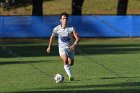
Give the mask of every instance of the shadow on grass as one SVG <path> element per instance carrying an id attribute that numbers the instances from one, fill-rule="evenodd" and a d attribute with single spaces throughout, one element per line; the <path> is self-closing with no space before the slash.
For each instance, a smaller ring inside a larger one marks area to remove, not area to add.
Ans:
<path id="1" fill-rule="evenodd" d="M 43 63 L 48 62 L 46 63 L 51 62 L 52 64 L 53 61 L 56 62 L 55 60 L 45 60 L 33 61 L 26 61 L 23 60 L 19 61 L 10 61 L 6 62 L 8 61 L 4 62 L 0 61 L 0 65 L 7 65 L 11 64 L 9 65 L 20 64 L 26 64 L 39 63 Z"/>
<path id="2" fill-rule="evenodd" d="M 131 78 L 129 79 L 134 78 L 140 78 L 140 77 L 103 77 L 99 79 L 106 79 L 104 80 L 109 79 L 126 79 Z"/>
<path id="3" fill-rule="evenodd" d="M 33 91 L 35 90 L 23 92 L 15 92 L 18 93 L 140 93 L 140 89 L 139 88 L 135 88 L 139 86 L 140 86 L 140 82 L 133 82 L 130 86 L 129 81 L 127 84 L 127 82 L 125 83 L 117 83 L 113 84 L 97 85 L 91 85 L 75 86 L 63 86 L 63 85 L 59 87 L 55 88 L 50 89 L 52 88 L 47 89 L 49 88 L 44 89 L 46 88 L 42 89 L 44 88 L 40 89 L 34 89 L 37 90 L 44 90 L 42 91 Z M 78 89 L 83 89 L 81 90 L 76 90 Z M 102 89 L 99 89 L 100 88 Z M 66 90 L 67 89 L 69 90 Z"/>
<path id="4" fill-rule="evenodd" d="M 83 53 L 88 55 L 92 55 L 107 54 L 135 54 L 140 53 L 140 44 L 129 45 L 129 44 L 124 45 L 114 44 L 109 44 L 103 45 L 105 44 L 96 45 L 92 45 L 88 44 L 90 45 L 78 45 L 76 51 L 76 55 L 83 55 Z M 31 46 L 26 45 L 20 46 L 16 46 L 16 44 L 13 46 L 8 46 L 3 48 L 1 45 L 0 50 L 0 57 L 6 58 L 7 57 L 16 57 L 17 55 L 21 57 L 29 57 L 46 56 L 57 56 L 59 55 L 58 50 L 58 46 L 56 45 L 52 46 L 51 49 L 52 50 L 50 54 L 48 54 L 46 53 L 46 49 L 47 45 L 29 45 Z M 8 50 L 12 51 L 10 52 L 10 54 Z M 16 56 L 14 55 L 15 53 L 16 55 Z"/>

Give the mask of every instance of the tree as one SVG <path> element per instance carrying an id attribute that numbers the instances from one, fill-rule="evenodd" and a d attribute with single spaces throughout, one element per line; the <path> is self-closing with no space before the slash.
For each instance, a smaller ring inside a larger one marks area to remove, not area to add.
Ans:
<path id="1" fill-rule="evenodd" d="M 72 0 L 72 15 L 82 15 L 82 8 L 84 0 Z"/>
<path id="2" fill-rule="evenodd" d="M 43 0 L 32 0 L 33 8 L 32 7 L 33 11 L 32 9 L 32 15 L 35 16 L 42 16 L 43 14 Z"/>
<path id="3" fill-rule="evenodd" d="M 118 0 L 118 6 L 117 11 L 117 15 L 126 15 L 127 13 L 128 1 L 129 0 Z"/>

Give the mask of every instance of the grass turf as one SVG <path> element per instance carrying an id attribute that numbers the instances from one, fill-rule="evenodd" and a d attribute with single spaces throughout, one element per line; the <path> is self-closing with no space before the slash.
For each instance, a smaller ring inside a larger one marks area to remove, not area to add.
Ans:
<path id="1" fill-rule="evenodd" d="M 83 6 L 82 9 L 82 14 L 86 15 L 89 14 L 100 14 L 98 15 L 103 14 L 103 15 L 105 14 L 109 14 L 113 15 L 115 14 L 116 16 L 117 12 L 117 4 L 118 0 L 108 0 L 110 1 L 106 0 L 84 0 Z M 71 6 L 72 0 L 46 0 L 45 2 L 44 0 L 43 7 L 43 15 L 58 15 L 63 12 L 64 12 L 64 11 L 69 13 L 70 15 L 72 11 Z M 0 6 L 0 15 L 33 15 L 31 14 L 32 12 L 32 5 L 28 5 L 26 6 L 17 8 L 13 9 L 12 9 L 9 11 L 4 11 Z M 140 14 L 140 10 L 139 12 L 140 7 L 139 0 L 127 0 L 129 1 L 128 3 L 128 7 L 127 14 Z"/>
<path id="2" fill-rule="evenodd" d="M 44 42 L 43 43 L 41 39 L 36 42 L 30 41 L 32 42 L 8 42 L 3 40 L 0 45 L 0 57 L 1 55 L 0 62 L 0 92 L 5 93 L 3 92 L 32 93 L 46 93 L 62 92 L 66 92 L 70 93 L 71 92 L 78 93 L 82 92 L 87 93 L 91 92 L 98 93 L 140 93 L 140 64 L 139 60 L 140 52 L 140 41 L 135 39 L 119 40 L 102 39 L 98 40 L 90 39 L 81 40 L 81 43 L 77 47 L 76 52 L 75 63 L 72 68 L 73 74 L 75 78 L 75 81 L 71 82 L 68 81 L 68 78 L 64 70 L 63 65 L 59 56 L 58 55 L 57 47 L 56 42 L 52 47 L 52 54 L 46 54 L 45 51 L 48 41 Z M 53 79 L 53 78 L 56 73 L 62 73 L 65 78 L 64 83 L 60 84 L 56 84 Z"/>

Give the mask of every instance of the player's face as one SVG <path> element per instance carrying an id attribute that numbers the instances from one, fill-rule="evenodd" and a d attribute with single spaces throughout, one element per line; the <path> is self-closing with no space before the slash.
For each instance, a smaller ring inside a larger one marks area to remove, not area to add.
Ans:
<path id="1" fill-rule="evenodd" d="M 67 24 L 67 17 L 66 16 L 62 16 L 60 20 L 62 26 L 66 26 Z"/>

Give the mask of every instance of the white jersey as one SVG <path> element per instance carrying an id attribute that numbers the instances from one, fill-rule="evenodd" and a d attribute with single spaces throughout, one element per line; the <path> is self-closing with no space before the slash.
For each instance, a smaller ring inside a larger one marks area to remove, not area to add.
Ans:
<path id="1" fill-rule="evenodd" d="M 69 48 L 74 42 L 73 32 L 75 32 L 75 29 L 72 27 L 67 27 L 63 29 L 61 26 L 62 25 L 60 25 L 56 26 L 53 30 L 52 36 L 53 35 L 58 36 L 58 44 L 59 48 Z"/>

